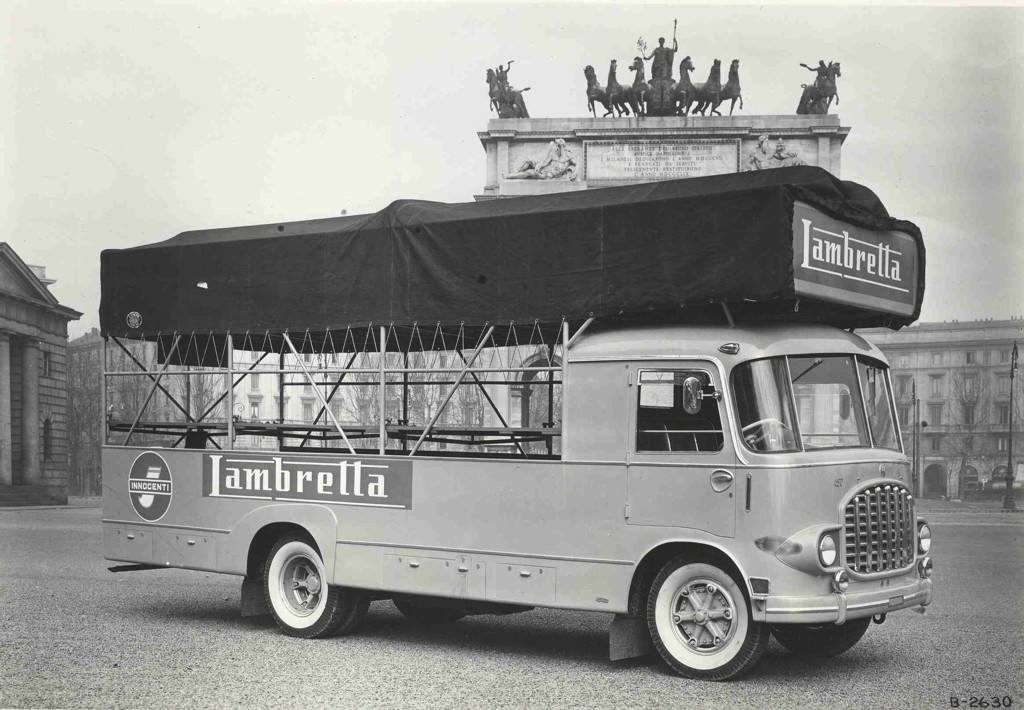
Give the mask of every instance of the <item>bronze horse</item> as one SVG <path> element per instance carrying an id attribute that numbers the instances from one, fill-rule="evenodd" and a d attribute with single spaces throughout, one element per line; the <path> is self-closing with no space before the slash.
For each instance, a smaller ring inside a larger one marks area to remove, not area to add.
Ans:
<path id="1" fill-rule="evenodd" d="M 687 115 L 691 104 L 691 98 L 696 94 L 696 88 L 690 79 L 689 72 L 694 71 L 694 65 L 690 56 L 686 56 L 681 61 L 679 66 L 680 80 L 674 84 L 673 98 L 677 106 L 676 111 L 678 115 Z"/>
<path id="2" fill-rule="evenodd" d="M 644 60 L 637 55 L 628 70 L 636 72 L 632 86 L 628 89 L 626 94 L 628 103 L 636 116 L 642 116 L 646 115 L 645 104 L 647 95 L 650 91 L 650 87 L 645 78 Z"/>
<path id="3" fill-rule="evenodd" d="M 676 86 L 676 95 L 678 102 L 677 114 L 688 115 L 692 106 L 694 112 L 700 112 L 702 116 L 709 106 L 712 107 L 712 114 L 717 113 L 714 108 L 721 104 L 722 85 L 720 80 L 721 68 L 720 59 L 715 59 L 710 70 L 707 82 L 693 85 L 688 74 L 695 69 L 691 57 L 687 56 L 680 62 L 680 79 Z"/>
<path id="4" fill-rule="evenodd" d="M 820 88 L 815 84 L 809 85 L 801 84 L 803 91 L 796 112 L 798 114 L 827 114 L 833 97 L 838 107 L 839 99 L 837 90 L 836 79 L 841 77 L 841 71 L 840 62 L 829 62 L 825 77 Z"/>
<path id="5" fill-rule="evenodd" d="M 712 107 L 712 114 L 718 114 L 717 108 L 720 103 L 724 103 L 724 101 L 731 100 L 729 115 L 733 115 L 733 110 L 738 99 L 740 105 L 740 109 L 743 110 L 743 101 L 738 73 L 739 59 L 734 59 L 730 64 L 727 83 L 723 86 L 720 96 L 720 102 Z"/>
<path id="6" fill-rule="evenodd" d="M 694 110 L 704 116 L 707 109 L 710 108 L 712 115 L 719 113 L 714 109 L 722 102 L 721 95 L 722 91 L 721 78 L 721 61 L 718 59 L 714 59 L 706 83 L 695 85 L 696 93 L 697 106 Z"/>
<path id="7" fill-rule="evenodd" d="M 605 109 L 604 117 L 611 115 L 614 110 L 608 99 L 608 95 L 604 88 L 598 82 L 595 71 L 592 65 L 587 65 L 584 69 L 584 74 L 587 81 L 587 89 L 588 109 L 595 118 L 596 116 L 595 102 L 601 104 Z"/>
<path id="8" fill-rule="evenodd" d="M 616 116 L 629 115 L 630 111 L 628 103 L 629 97 L 626 89 L 620 85 L 616 78 L 617 64 L 617 60 L 612 59 L 610 63 L 608 78 L 606 89 L 608 101 L 616 111 Z"/>

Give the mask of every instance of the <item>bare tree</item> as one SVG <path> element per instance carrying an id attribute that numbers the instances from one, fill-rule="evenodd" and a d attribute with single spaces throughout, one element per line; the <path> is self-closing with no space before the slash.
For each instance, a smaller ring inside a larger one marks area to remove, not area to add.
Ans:
<path id="1" fill-rule="evenodd" d="M 103 414 L 101 410 L 100 378 L 102 351 L 102 341 L 97 338 L 96 342 L 87 342 L 68 348 L 67 374 L 68 388 L 68 425 L 69 467 L 75 494 L 96 495 L 100 493 L 100 457 Z"/>
<path id="2" fill-rule="evenodd" d="M 962 485 L 969 465 L 981 471 L 990 458 L 980 438 L 987 430 L 992 408 L 991 390 L 987 381 L 977 369 L 961 368 L 952 373 L 948 416 L 947 435 L 943 437 L 941 452 L 946 463 L 947 479 L 947 490 L 951 490 L 953 480 L 958 480 L 957 490 L 963 495 Z"/>

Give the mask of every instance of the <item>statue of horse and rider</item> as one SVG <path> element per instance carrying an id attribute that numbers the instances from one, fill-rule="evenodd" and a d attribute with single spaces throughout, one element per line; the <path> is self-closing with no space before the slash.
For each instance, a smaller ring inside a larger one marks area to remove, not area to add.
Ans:
<path id="1" fill-rule="evenodd" d="M 826 114 L 834 97 L 837 107 L 840 103 L 835 80 L 841 76 L 840 62 L 830 61 L 827 66 L 822 59 L 815 68 L 801 62 L 801 66 L 817 75 L 812 85 L 802 84 L 803 91 L 796 110 L 796 114 Z"/>
<path id="2" fill-rule="evenodd" d="M 488 68 L 486 78 L 489 88 L 490 110 L 498 112 L 498 118 L 529 118 L 529 114 L 524 101 L 522 94 L 530 90 L 530 86 L 518 91 L 508 82 L 508 73 L 514 60 L 510 60 L 504 65 L 499 65 L 496 69 Z"/>

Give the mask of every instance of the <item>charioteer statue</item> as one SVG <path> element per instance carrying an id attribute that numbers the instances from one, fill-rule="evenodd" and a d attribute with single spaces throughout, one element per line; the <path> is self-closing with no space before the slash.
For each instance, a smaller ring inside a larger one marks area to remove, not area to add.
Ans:
<path id="1" fill-rule="evenodd" d="M 635 85 L 637 105 L 643 114 L 654 116 L 666 116 L 676 114 L 674 84 L 672 74 L 675 54 L 678 50 L 678 43 L 676 37 L 677 19 L 674 23 L 672 47 L 665 47 L 665 37 L 658 37 L 658 46 L 648 53 L 646 44 L 642 38 L 638 39 L 637 46 L 641 53 L 634 65 L 639 64 Z M 651 60 L 651 79 L 649 83 L 642 82 L 642 63 L 638 60 Z"/>
<path id="2" fill-rule="evenodd" d="M 673 63 L 675 54 L 678 50 L 678 44 L 675 35 L 675 29 L 674 27 L 673 40 L 673 47 L 670 49 L 665 46 L 665 37 L 658 37 L 659 46 L 652 50 L 649 56 L 647 55 L 643 56 L 644 60 L 652 61 L 651 70 L 651 74 L 652 80 L 661 79 L 665 79 L 672 80 Z"/>

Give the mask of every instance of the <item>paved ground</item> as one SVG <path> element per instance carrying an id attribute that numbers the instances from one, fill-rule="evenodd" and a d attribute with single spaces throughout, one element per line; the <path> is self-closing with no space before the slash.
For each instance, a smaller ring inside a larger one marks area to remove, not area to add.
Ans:
<path id="1" fill-rule="evenodd" d="M 374 603 L 364 629 L 357 636 L 310 643 L 282 636 L 266 621 L 238 617 L 238 578 L 174 570 L 111 575 L 102 560 L 98 508 L 0 509 L 0 707 L 137 707 L 268 706 L 611 707 L 750 707 L 949 708 L 951 695 L 1012 696 L 1015 706 L 1024 705 L 1024 622 L 1024 515 L 925 502 L 921 509 L 934 522 L 937 598 L 926 616 L 904 611 L 871 628 L 863 641 L 840 659 L 818 662 L 797 660 L 775 645 L 754 674 L 728 684 L 692 682 L 671 675 L 657 663 L 607 661 L 607 614 L 540 611 L 506 617 L 475 617 L 445 628 L 419 628 L 404 620 L 388 601 Z"/>

